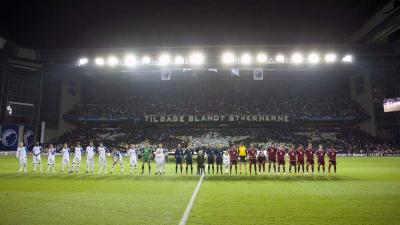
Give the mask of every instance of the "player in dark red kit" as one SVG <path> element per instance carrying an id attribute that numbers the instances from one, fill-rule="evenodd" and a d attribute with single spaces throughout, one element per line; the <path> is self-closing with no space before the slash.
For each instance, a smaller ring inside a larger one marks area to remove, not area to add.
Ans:
<path id="1" fill-rule="evenodd" d="M 290 149 L 288 155 L 289 153 L 289 173 L 291 173 L 291 168 L 294 167 L 294 172 L 297 173 L 296 168 L 297 170 L 296 165 L 297 167 L 296 162 L 296 157 L 297 153 L 295 149 L 294 150 L 294 145 L 291 145 Z"/>
<path id="2" fill-rule="evenodd" d="M 238 155 L 239 157 L 237 149 L 236 150 L 235 145 L 232 145 L 230 149 L 228 151 L 230 159 L 230 175 L 232 170 L 232 165 L 236 166 L 235 167 L 235 172 L 237 175 L 237 169 Z"/>
<path id="3" fill-rule="evenodd" d="M 336 152 L 335 148 L 332 147 L 331 150 L 329 150 L 328 154 L 327 154 L 329 158 L 329 162 L 328 173 L 330 174 L 332 164 L 334 168 L 334 172 L 336 173 Z"/>
<path id="4" fill-rule="evenodd" d="M 261 149 L 258 154 L 257 160 L 258 159 L 259 170 L 259 174 L 261 174 L 261 167 L 263 171 L 264 176 L 265 174 L 265 168 L 266 156 L 266 152 L 262 149 Z"/>
<path id="5" fill-rule="evenodd" d="M 255 145 L 251 144 L 249 149 L 247 149 L 247 154 L 250 162 L 249 171 L 251 176 L 252 170 L 252 166 L 254 166 L 254 173 L 257 174 L 257 158 L 256 160 L 257 151 L 254 146 Z"/>
<path id="6" fill-rule="evenodd" d="M 318 176 L 320 173 L 320 168 L 322 165 L 322 170 L 325 175 L 325 155 L 326 153 L 322 146 L 323 145 L 319 145 L 319 149 L 317 151 L 316 156 L 317 154 L 318 164 Z"/>
<path id="7" fill-rule="evenodd" d="M 312 144 L 310 143 L 309 142 L 308 147 L 306 151 L 306 166 L 307 176 L 309 173 L 309 168 L 311 165 L 311 170 L 313 174 L 314 172 L 314 151 L 312 147 Z"/>
<path id="8" fill-rule="evenodd" d="M 285 173 L 286 175 L 285 168 L 285 158 L 286 152 L 283 145 L 280 145 L 279 150 L 277 152 L 278 171 L 278 174 L 280 174 L 280 167 L 282 166 L 283 173 Z"/>
<path id="9" fill-rule="evenodd" d="M 271 142 L 270 144 L 267 151 L 268 151 L 268 164 L 269 162 L 268 169 L 268 173 L 270 174 L 271 169 L 271 165 L 273 165 L 274 173 L 276 173 L 276 155 L 277 151 L 273 144 Z"/>
<path id="10" fill-rule="evenodd" d="M 298 168 L 297 170 L 300 174 L 300 168 L 302 168 L 303 175 L 304 173 L 304 155 L 305 155 L 303 146 L 301 145 L 299 145 L 299 148 L 297 150 L 297 162 Z"/>

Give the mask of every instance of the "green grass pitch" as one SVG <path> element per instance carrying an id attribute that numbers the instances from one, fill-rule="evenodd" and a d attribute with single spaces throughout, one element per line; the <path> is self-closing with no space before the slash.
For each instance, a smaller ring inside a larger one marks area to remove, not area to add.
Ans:
<path id="1" fill-rule="evenodd" d="M 258 175 L 227 176 L 215 175 L 206 176 L 201 186 L 186 224 L 400 224 L 400 216 L 398 212 L 400 204 L 400 158 L 338 158 L 338 174 L 329 176 L 283 175 L 278 176 Z M 168 171 L 165 176 L 147 175 L 138 175 L 129 176 L 129 166 L 125 157 L 125 175 L 119 175 L 119 165 L 113 175 L 84 174 L 86 166 L 83 158 L 80 174 L 60 174 L 61 157 L 57 157 L 56 174 L 32 174 L 31 157 L 28 162 L 28 174 L 17 174 L 18 165 L 15 158 L 10 156 L 1 156 L 0 161 L 0 224 L 178 224 L 200 177 L 193 175 L 175 175 L 173 163 L 167 166 Z M 108 165 L 112 161 L 108 157 Z M 46 163 L 46 157 L 41 160 Z"/>

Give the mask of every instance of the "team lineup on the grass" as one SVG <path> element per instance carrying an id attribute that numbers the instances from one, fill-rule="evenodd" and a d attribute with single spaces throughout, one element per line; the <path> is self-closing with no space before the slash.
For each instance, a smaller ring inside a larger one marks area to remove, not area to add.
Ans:
<path id="1" fill-rule="evenodd" d="M 232 168 L 237 175 L 239 163 L 239 174 L 242 174 L 242 165 L 244 174 L 247 174 L 247 162 L 249 165 L 249 174 L 266 174 L 266 163 L 268 163 L 268 174 L 278 174 L 282 173 L 286 174 L 286 154 L 288 155 L 289 163 L 289 173 L 293 173 L 314 174 L 314 159 L 316 154 L 318 175 L 321 171 L 325 175 L 325 157 L 328 156 L 329 162 L 328 173 L 330 174 L 332 166 L 335 174 L 336 172 L 336 151 L 333 147 L 326 151 L 320 144 L 318 150 L 314 150 L 311 142 L 305 150 L 301 144 L 296 150 L 293 144 L 288 151 L 281 145 L 278 147 L 271 143 L 265 149 L 256 149 L 252 143 L 248 149 L 242 142 L 239 146 L 231 145 L 226 151 L 220 146 L 210 146 L 205 149 L 201 149 L 196 152 L 189 144 L 185 149 L 179 143 L 174 153 L 175 161 L 175 174 L 183 173 L 183 161 L 185 161 L 186 167 L 186 174 L 193 174 L 193 159 L 195 154 L 197 154 L 197 174 L 201 175 L 206 173 L 206 168 L 205 164 L 207 161 L 207 170 L 208 174 L 221 173 L 232 174 Z M 86 173 L 94 173 L 95 157 L 98 154 L 99 173 L 107 173 L 107 153 L 110 153 L 112 157 L 112 165 L 109 172 L 111 175 L 116 167 L 119 163 L 121 175 L 124 173 L 123 154 L 115 148 L 110 151 L 100 142 L 97 149 L 91 141 L 84 152 L 78 141 L 72 153 L 66 142 L 60 152 L 62 156 L 61 167 L 61 172 L 78 173 L 80 169 L 82 154 L 85 152 L 87 161 L 86 166 Z M 126 154 L 129 158 L 130 174 L 136 173 L 139 157 L 141 156 L 142 165 L 141 174 L 145 172 L 146 163 L 148 167 L 148 173 L 151 174 L 151 162 L 154 158 L 156 165 L 155 175 L 161 175 L 166 172 L 165 167 L 167 154 L 161 143 L 155 150 L 148 142 L 138 148 L 133 144 L 126 146 Z M 42 167 L 41 154 L 48 154 L 46 173 L 55 172 L 55 167 L 56 149 L 51 143 L 45 151 L 37 141 L 32 150 L 32 154 L 33 172 L 37 172 L 37 166 L 42 174 Z M 28 154 L 28 150 L 20 141 L 16 154 L 19 165 L 19 172 L 27 172 Z M 72 167 L 70 167 L 70 155 L 73 154 Z"/>

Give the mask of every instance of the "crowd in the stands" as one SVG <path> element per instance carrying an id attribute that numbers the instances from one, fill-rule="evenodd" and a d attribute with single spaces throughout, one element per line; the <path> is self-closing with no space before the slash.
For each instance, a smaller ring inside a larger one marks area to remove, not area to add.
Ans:
<path id="1" fill-rule="evenodd" d="M 82 89 L 82 101 L 76 105 L 65 115 L 70 118 L 83 117 L 96 118 L 100 117 L 115 118 L 137 118 L 146 115 L 194 115 L 226 114 L 233 115 L 266 114 L 287 114 L 293 119 L 300 119 L 306 117 L 351 117 L 361 119 L 368 117 L 368 113 L 358 104 L 351 99 L 350 90 L 345 84 L 335 84 L 329 81 L 312 81 L 302 82 L 292 81 L 273 80 L 261 83 L 253 82 L 227 82 L 169 83 L 146 82 L 138 84 L 111 83 L 107 82 L 92 84 L 86 84 Z"/>
<path id="2" fill-rule="evenodd" d="M 356 127 L 348 128 L 331 127 L 315 128 L 305 128 L 281 126 L 276 127 L 250 128 L 173 128 L 169 127 L 147 128 L 133 128 L 125 127 L 103 128 L 97 128 L 86 126 L 85 125 L 66 133 L 57 140 L 54 140 L 58 143 L 68 143 L 74 146 L 77 141 L 86 144 L 91 140 L 96 143 L 104 142 L 105 146 L 122 148 L 127 144 L 141 144 L 148 140 L 154 145 L 162 143 L 169 149 L 174 149 L 180 142 L 184 145 L 190 144 L 195 147 L 201 147 L 210 145 L 214 146 L 221 145 L 227 147 L 231 144 L 238 144 L 242 142 L 248 145 L 252 143 L 259 147 L 266 147 L 269 143 L 284 144 L 287 148 L 292 144 L 297 146 L 301 144 L 305 147 L 309 142 L 316 145 L 321 144 L 328 148 L 333 147 L 342 152 L 360 153 L 385 152 L 398 151 L 400 148 L 390 143 L 372 136 Z"/>

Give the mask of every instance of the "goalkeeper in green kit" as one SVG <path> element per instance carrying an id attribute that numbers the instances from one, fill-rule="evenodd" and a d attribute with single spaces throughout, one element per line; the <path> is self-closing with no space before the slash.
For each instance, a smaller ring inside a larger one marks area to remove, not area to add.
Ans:
<path id="1" fill-rule="evenodd" d="M 151 164 L 150 164 L 153 151 L 151 147 L 150 148 L 149 143 L 150 142 L 146 141 L 145 145 L 142 150 L 142 161 L 143 159 L 142 168 L 142 174 L 144 174 L 144 167 L 146 162 L 147 162 L 149 170 L 149 174 L 151 174 Z"/>

